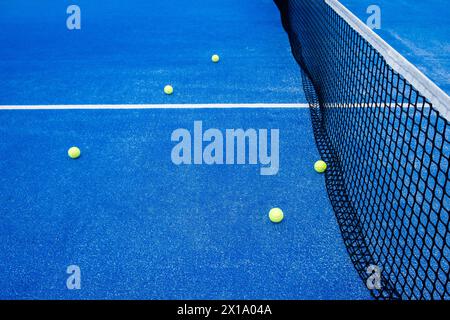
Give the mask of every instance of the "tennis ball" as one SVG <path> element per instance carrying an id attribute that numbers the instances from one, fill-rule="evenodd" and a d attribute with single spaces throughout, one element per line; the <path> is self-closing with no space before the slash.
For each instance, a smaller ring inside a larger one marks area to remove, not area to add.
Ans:
<path id="1" fill-rule="evenodd" d="M 314 165 L 314 168 L 316 172 L 320 173 L 324 173 L 327 169 L 327 164 L 322 160 L 317 161 Z"/>
<path id="2" fill-rule="evenodd" d="M 214 54 L 211 59 L 212 61 L 212 62 L 216 63 L 219 62 L 220 58 L 217 54 Z"/>
<path id="3" fill-rule="evenodd" d="M 166 85 L 164 88 L 164 90 L 165 94 L 170 95 L 172 94 L 174 90 L 172 86 L 170 85 Z"/>
<path id="4" fill-rule="evenodd" d="M 274 223 L 279 223 L 284 219 L 284 215 L 283 211 L 279 208 L 274 208 L 270 210 L 269 215 L 269 219 Z"/>
<path id="5" fill-rule="evenodd" d="M 80 149 L 77 147 L 72 147 L 68 150 L 68 154 L 70 158 L 75 159 L 79 158 L 81 153 Z"/>

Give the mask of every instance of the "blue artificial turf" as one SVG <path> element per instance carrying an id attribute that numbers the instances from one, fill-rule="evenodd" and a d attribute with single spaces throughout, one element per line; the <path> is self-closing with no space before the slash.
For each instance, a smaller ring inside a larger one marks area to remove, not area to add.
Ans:
<path id="1" fill-rule="evenodd" d="M 79 299 L 96 298 L 183 299 L 367 299 L 370 294 L 355 272 L 344 246 L 326 194 L 323 177 L 314 173 L 312 166 L 318 157 L 307 110 L 257 109 L 212 110 L 130 110 L 0 111 L 0 298 Z M 2 3 L 0 13 L 0 105 L 174 103 L 287 103 L 306 102 L 301 87 L 299 68 L 291 56 L 287 37 L 281 27 L 278 11 L 271 0 L 117 1 L 75 1 L 82 9 L 82 31 L 69 31 L 65 29 L 66 9 L 72 1 L 17 1 Z M 175 166 L 170 160 L 172 130 L 180 127 L 191 128 L 194 120 L 202 120 L 206 128 L 280 128 L 280 174 L 262 178 L 257 166 Z M 82 274 L 82 290 L 69 292 L 66 287 L 66 267 L 72 264 L 80 265 Z M 286 220 L 278 225 L 271 224 L 266 215 L 274 205 L 285 210 Z M 82 157 L 74 162 L 65 153 L 72 144 L 81 147 Z M 174 85 L 175 93 L 170 98 L 161 92 L 167 83 Z M 222 56 L 219 64 L 210 63 L 212 53 Z"/>
<path id="2" fill-rule="evenodd" d="M 2 207 L 0 230 L 0 298 L 122 298 L 157 299 L 352 299 L 369 298 L 369 293 L 355 272 L 342 242 L 333 212 L 327 200 L 323 176 L 315 173 L 312 166 L 318 156 L 312 138 L 308 110 L 257 109 L 256 110 L 143 110 L 101 111 L 0 111 L 0 154 L 4 155 L 0 164 L 0 200 Z M 275 176 L 260 176 L 258 166 L 175 166 L 169 157 L 174 143 L 170 141 L 171 132 L 180 127 L 192 130 L 194 120 L 202 120 L 205 128 L 280 128 L 280 173 Z M 82 290 L 70 291 L 65 288 L 66 267 L 72 264 L 79 265 L 82 271 Z M 282 207 L 287 218 L 279 225 L 271 224 L 267 216 L 270 209 L 275 206 Z M 76 161 L 66 156 L 67 146 L 79 145 L 83 155 Z"/>
<path id="3" fill-rule="evenodd" d="M 0 105 L 35 104 L 189 103 L 304 102 L 299 69 L 291 54 L 286 35 L 280 25 L 279 13 L 272 0 L 254 1 L 184 0 L 169 0 L 159 1 L 137 0 L 130 1 L 112 0 L 106 3 L 88 0 L 76 0 L 82 11 L 81 31 L 69 31 L 66 27 L 66 7 L 74 1 L 48 0 L 18 0 L 8 3 L 2 3 L 0 14 L 0 41 L 3 45 L 0 51 Z M 169 99 L 161 93 L 166 84 L 173 84 L 176 93 Z M 222 57 L 219 64 L 211 63 L 211 56 L 216 53 Z"/>

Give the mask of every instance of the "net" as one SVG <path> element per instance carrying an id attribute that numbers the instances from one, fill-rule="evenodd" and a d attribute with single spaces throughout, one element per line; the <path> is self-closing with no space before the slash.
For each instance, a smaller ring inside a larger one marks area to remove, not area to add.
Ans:
<path id="1" fill-rule="evenodd" d="M 359 20 L 336 0 L 275 0 L 281 12 L 283 25 L 289 36 L 294 57 L 301 67 L 304 89 L 309 103 L 316 142 L 322 157 L 330 166 L 326 174 L 327 190 L 339 224 L 345 244 L 358 273 L 365 283 L 373 280 L 368 266 L 378 266 L 381 270 L 381 286 L 371 291 L 374 297 L 381 299 L 450 299 L 449 273 L 450 247 L 449 223 L 450 197 L 449 168 L 450 154 L 450 100 L 448 96 Z"/>

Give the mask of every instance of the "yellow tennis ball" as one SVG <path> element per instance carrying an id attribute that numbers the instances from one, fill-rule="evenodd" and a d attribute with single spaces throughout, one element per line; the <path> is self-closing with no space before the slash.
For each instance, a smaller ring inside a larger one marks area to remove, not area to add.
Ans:
<path id="1" fill-rule="evenodd" d="M 166 85 L 164 88 L 164 90 L 165 94 L 170 95 L 172 94 L 174 90 L 172 86 L 170 85 Z"/>
<path id="2" fill-rule="evenodd" d="M 320 173 L 324 173 L 327 169 L 327 164 L 322 160 L 317 161 L 314 165 L 314 168 L 316 172 Z"/>
<path id="3" fill-rule="evenodd" d="M 283 211 L 279 208 L 274 208 L 270 210 L 269 215 L 269 219 L 274 223 L 279 223 L 284 219 L 284 215 Z"/>
<path id="4" fill-rule="evenodd" d="M 72 147 L 68 150 L 68 154 L 70 158 L 75 159 L 79 158 L 81 153 L 80 149 L 77 147 Z"/>
<path id="5" fill-rule="evenodd" d="M 219 62 L 220 58 L 217 54 L 214 54 L 211 59 L 212 61 L 212 62 L 216 63 Z"/>

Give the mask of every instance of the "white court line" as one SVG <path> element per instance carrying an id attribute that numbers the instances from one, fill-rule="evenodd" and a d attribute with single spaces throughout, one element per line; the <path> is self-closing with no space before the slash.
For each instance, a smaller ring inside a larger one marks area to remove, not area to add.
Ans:
<path id="1" fill-rule="evenodd" d="M 268 104 L 260 103 L 262 104 L 255 103 L 257 104 L 104 104 L 68 105 L 3 105 L 5 106 L 0 105 L 0 110 L 90 110 L 133 109 L 242 109 L 266 109 L 270 108 L 285 109 L 296 109 L 309 108 L 309 104 Z"/>
<path id="2" fill-rule="evenodd" d="M 263 103 L 259 104 L 256 103 L 252 104 L 104 104 L 68 105 L 0 105 L 0 111 L 3 110 L 123 110 L 130 109 L 128 110 L 151 109 L 157 110 L 174 109 L 174 110 L 181 109 L 305 109 L 310 107 L 310 105 L 305 103 L 293 104 L 265 104 Z M 324 106 L 328 108 L 395 108 L 399 107 L 406 108 L 411 107 L 417 109 L 423 108 L 424 106 L 414 106 L 407 103 L 400 104 L 394 103 L 359 104 L 341 103 L 328 103 Z"/>

